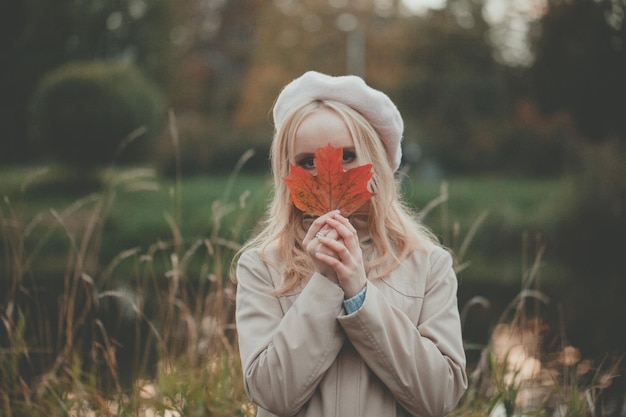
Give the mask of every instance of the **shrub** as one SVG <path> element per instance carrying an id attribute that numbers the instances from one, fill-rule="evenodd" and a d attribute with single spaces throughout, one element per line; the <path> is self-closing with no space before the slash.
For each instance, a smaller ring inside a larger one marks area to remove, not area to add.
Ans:
<path id="1" fill-rule="evenodd" d="M 576 177 L 571 188 L 571 196 L 563 201 L 562 215 L 557 228 L 555 248 L 571 270 L 568 300 L 565 313 L 569 323 L 573 325 L 571 333 L 591 348 L 603 348 L 626 349 L 626 338 L 622 332 L 616 331 L 626 319 L 626 309 L 623 303 L 623 295 L 626 291 L 623 268 L 624 245 L 623 240 L 626 232 L 626 150 L 622 144 L 612 143 L 588 149 L 584 154 L 584 168 Z M 588 307 L 583 310 L 580 305 Z"/>
<path id="2" fill-rule="evenodd" d="M 441 134 L 423 139 L 424 155 L 438 161 L 444 171 L 454 174 L 481 173 L 499 173 L 513 176 L 545 178 L 561 174 L 577 163 L 577 156 L 569 138 L 565 133 L 556 129 L 547 131 L 511 124 L 483 123 L 479 122 L 468 128 L 466 132 L 457 132 L 451 127 L 442 128 Z"/>
<path id="3" fill-rule="evenodd" d="M 186 176 L 210 173 L 224 175 L 228 174 L 238 162 L 241 157 L 250 150 L 254 151 L 254 155 L 248 160 L 243 168 L 246 172 L 254 172 L 267 173 L 269 168 L 268 156 L 272 132 L 264 130 L 254 133 L 240 131 L 218 124 L 208 116 L 204 114 L 192 112 L 183 112 L 170 120 L 170 126 L 176 130 L 180 145 L 178 149 L 182 174 Z M 170 177 L 176 175 L 176 159 L 172 157 L 175 153 L 171 132 L 165 132 L 155 143 L 154 161 L 161 173 Z"/>
<path id="4" fill-rule="evenodd" d="M 546 177 L 560 175 L 576 163 L 576 156 L 570 139 L 560 131 L 545 131 L 518 126 L 514 126 L 504 133 L 496 157 L 493 162 L 496 168 L 509 173 L 532 177 Z"/>
<path id="5" fill-rule="evenodd" d="M 584 166 L 580 174 L 576 177 L 571 198 L 565 201 L 566 207 L 561 230 L 564 238 L 563 247 L 576 267 L 585 269 L 590 268 L 597 273 L 599 267 L 603 272 L 611 274 L 623 271 L 623 237 L 626 233 L 626 173 L 626 148 L 622 145 L 615 143 L 592 148 L 583 154 Z"/>
<path id="6" fill-rule="evenodd" d="M 83 169 L 112 162 L 119 156 L 122 161 L 137 160 L 142 153 L 140 147 L 135 144 L 128 146 L 131 140 L 139 136 L 146 140 L 154 136 L 160 128 L 164 111 L 164 99 L 159 89 L 145 77 L 139 69 L 130 64 L 117 61 L 71 62 L 49 73 L 41 80 L 33 99 L 32 117 L 33 133 L 38 143 L 48 150 L 50 154 L 71 166 Z"/>

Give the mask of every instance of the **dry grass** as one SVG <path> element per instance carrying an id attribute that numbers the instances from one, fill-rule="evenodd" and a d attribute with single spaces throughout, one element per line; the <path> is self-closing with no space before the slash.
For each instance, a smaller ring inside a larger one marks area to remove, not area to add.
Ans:
<path id="1" fill-rule="evenodd" d="M 138 247 L 124 250 L 105 266 L 100 258 L 100 246 L 107 217 L 119 192 L 142 192 L 158 187 L 151 171 L 129 170 L 110 175 L 103 190 L 78 201 L 61 211 L 51 210 L 26 220 L 14 206 L 21 206 L 6 199 L 0 209 L 3 276 L 0 285 L 0 416 L 94 415 L 103 416 L 219 416 L 250 415 L 254 409 L 248 404 L 243 388 L 233 321 L 234 286 L 229 277 L 229 263 L 240 242 L 222 237 L 220 226 L 225 214 L 234 208 L 228 200 L 213 202 L 211 215 L 215 224 L 211 236 L 189 242 L 180 233 L 180 194 L 173 195 L 174 211 L 164 214 L 171 231 L 171 239 L 154 243 L 144 249 Z M 47 240 L 61 233 L 68 248 L 62 275 L 40 277 L 38 264 L 50 260 L 45 256 Z M 232 227 L 226 232 L 230 236 L 238 234 Z M 178 186 L 174 193 L 181 193 L 182 187 Z"/>
<path id="2" fill-rule="evenodd" d="M 109 265 L 101 266 L 98 258 L 99 236 L 120 181 L 101 193 L 65 210 L 25 222 L 6 201 L 1 213 L 4 276 L 0 316 L 2 323 L 0 361 L 0 414 L 5 416 L 22 415 L 146 415 L 245 415 L 248 410 L 241 380 L 233 321 L 233 284 L 229 281 L 227 265 L 239 243 L 221 238 L 218 234 L 186 244 L 176 226 L 175 216 L 168 217 L 173 236 L 170 242 L 157 242 L 143 251 L 138 247 L 121 252 Z M 57 292 L 47 287 L 34 272 L 42 246 L 38 237 L 52 234 L 52 229 L 59 229 L 65 233 L 69 247 L 65 271 Z M 147 180 L 141 175 L 126 175 L 122 183 Z M 40 297 L 54 297 L 53 303 L 48 303 Z M 124 327 L 131 332 L 118 332 Z M 37 234 L 39 228 L 47 229 Z"/>

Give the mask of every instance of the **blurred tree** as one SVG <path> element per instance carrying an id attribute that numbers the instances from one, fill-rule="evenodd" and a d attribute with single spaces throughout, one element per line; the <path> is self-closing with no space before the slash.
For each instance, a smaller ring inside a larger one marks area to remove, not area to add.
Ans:
<path id="1" fill-rule="evenodd" d="M 506 68 L 495 61 L 492 47 L 486 42 L 489 26 L 483 18 L 481 4 L 473 1 L 451 0 L 446 9 L 434 12 L 426 19 L 418 16 L 406 19 L 407 35 L 403 46 L 406 59 L 406 74 L 399 93 L 401 110 L 408 116 L 410 131 L 418 132 L 414 138 L 422 147 L 425 158 L 437 160 L 446 170 L 454 172 L 482 169 L 496 161 L 499 156 L 496 152 L 500 144 L 498 135 L 503 123 L 509 122 L 513 100 L 508 89 Z"/>
<path id="2" fill-rule="evenodd" d="M 177 22 L 172 31 L 171 39 L 174 45 L 174 60 L 176 64 L 173 74 L 170 95 L 173 105 L 178 112 L 196 112 L 213 121 L 223 128 L 227 125 L 239 95 L 241 84 L 254 45 L 252 38 L 257 19 L 256 12 L 262 0 L 215 0 L 211 1 L 197 0 L 182 0 L 175 3 Z"/>
<path id="3" fill-rule="evenodd" d="M 536 61 L 530 70 L 531 84 L 535 98 L 546 113 L 565 111 L 570 113 L 582 134 L 591 142 L 601 142 L 611 138 L 618 138 L 622 142 L 626 141 L 626 24 L 626 3 L 618 0 L 552 0 L 534 35 L 533 47 Z"/>
<path id="4" fill-rule="evenodd" d="M 19 52 L 19 46 L 22 42 L 21 34 L 25 25 L 27 10 L 27 1 L 5 1 L 0 3 L 0 54 L 5 57 L 0 68 L 0 162 L 7 161 L 17 161 L 25 159 L 26 149 L 24 138 L 24 131 L 26 124 L 26 114 L 27 92 L 24 86 L 29 78 L 30 67 L 21 64 L 23 58 Z"/>
<path id="5" fill-rule="evenodd" d="M 407 17 L 401 21 L 406 27 L 404 39 L 400 41 L 405 71 L 397 93 L 399 104 L 407 122 L 407 144 L 413 142 L 421 147 L 422 162 L 426 168 L 438 166 L 437 172 L 459 174 L 491 172 L 530 176 L 548 176 L 563 172 L 569 164 L 570 158 L 565 137 L 569 132 L 569 120 L 560 114 L 549 117 L 535 116 L 534 104 L 528 97 L 529 81 L 524 68 L 530 54 L 517 34 L 510 34 L 511 28 L 504 28 L 506 15 L 529 28 L 537 10 L 518 12 L 505 9 L 503 17 L 487 19 L 490 2 L 470 0 L 449 0 L 445 9 L 431 12 L 428 16 Z"/>
<path id="6" fill-rule="evenodd" d="M 88 59 L 123 58 L 140 66 L 150 78 L 162 84 L 168 79 L 170 46 L 171 0 L 120 0 L 113 2 L 102 0 L 60 0 L 53 2 L 42 0 L 27 0 L 18 2 L 10 1 L 2 2 L 0 6 L 3 34 L 2 39 L 5 59 L 0 76 L 2 89 L 0 96 L 0 131 L 3 135 L 0 141 L 0 162 L 21 162 L 40 151 L 28 147 L 27 134 L 29 101 L 40 78 L 47 72 L 67 62 Z"/>
<path id="7" fill-rule="evenodd" d="M 623 238 L 626 232 L 626 147 L 614 140 L 591 145 L 583 155 L 580 172 L 573 176 L 574 181 L 568 195 L 561 202 L 560 215 L 555 224 L 555 231 L 550 251 L 557 254 L 569 269 L 567 284 L 562 295 L 564 316 L 566 320 L 567 333 L 574 344 L 592 352 L 616 351 L 622 354 L 626 351 L 626 334 L 616 329 L 623 328 L 626 317 L 626 306 L 622 298 L 626 291 L 626 277 L 623 264 L 624 248 Z"/>
<path id="8" fill-rule="evenodd" d="M 174 4 L 177 17 L 171 35 L 174 51 L 175 67 L 172 74 L 168 96 L 172 107 L 176 113 L 176 127 L 180 137 L 182 166 L 185 174 L 206 173 L 209 168 L 212 173 L 224 170 L 230 172 L 234 164 L 250 145 L 232 126 L 232 116 L 236 109 L 248 70 L 250 59 L 257 46 L 253 39 L 259 16 L 257 10 L 267 1 L 263 0 L 177 0 Z M 174 174 L 176 165 L 172 158 L 172 147 L 171 138 L 165 134 L 157 144 L 156 164 L 164 174 Z"/>
<path id="9" fill-rule="evenodd" d="M 335 75 L 350 73 L 361 75 L 375 86 L 394 86 L 401 82 L 402 62 L 398 46 L 405 33 L 399 30 L 399 2 L 311 0 L 287 1 L 264 2 L 259 9 L 250 66 L 247 72 L 241 97 L 233 119 L 236 127 L 244 130 L 265 129 L 269 127 L 267 112 L 282 87 L 288 82 L 308 70 L 316 70 Z"/>
<path id="10" fill-rule="evenodd" d="M 485 19 L 484 2 L 473 0 L 450 0 L 444 9 L 431 11 L 422 15 L 413 15 L 403 10 L 401 2 L 303 0 L 267 2 L 260 8 L 250 66 L 245 81 L 240 102 L 233 119 L 235 127 L 244 130 L 270 129 L 266 109 L 270 109 L 277 94 L 286 83 L 306 70 L 313 69 L 333 74 L 358 73 L 371 84 L 388 92 L 403 112 L 406 127 L 407 162 L 414 155 L 421 155 L 435 161 L 449 172 L 492 171 L 506 170 L 524 173 L 547 175 L 560 171 L 561 165 L 555 155 L 562 151 L 562 143 L 550 137 L 559 130 L 532 132 L 538 126 L 525 126 L 516 119 L 517 95 L 524 97 L 526 85 L 519 75 L 524 72 L 506 65 L 500 57 L 502 50 L 492 46 L 493 28 Z"/>
<path id="11" fill-rule="evenodd" d="M 561 257 L 570 270 L 565 290 L 563 312 L 567 326 L 567 334 L 576 345 L 591 352 L 617 351 L 623 353 L 626 348 L 626 337 L 619 331 L 626 317 L 622 296 L 626 291 L 622 260 L 624 251 L 623 238 L 626 231 L 626 123 L 626 4 L 623 0 L 553 0 L 538 25 L 533 40 L 535 62 L 528 72 L 530 91 L 544 114 L 569 113 L 576 129 L 575 143 L 581 161 L 568 198 L 563 199 L 551 250 Z"/>

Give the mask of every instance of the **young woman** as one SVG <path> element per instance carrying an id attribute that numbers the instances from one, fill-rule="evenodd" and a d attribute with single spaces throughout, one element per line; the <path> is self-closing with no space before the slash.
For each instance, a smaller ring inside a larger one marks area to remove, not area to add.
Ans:
<path id="1" fill-rule="evenodd" d="M 394 175 L 400 164 L 403 123 L 397 108 L 385 94 L 366 85 L 361 78 L 354 76 L 333 77 L 315 72 L 308 72 L 287 85 L 278 97 L 273 110 L 275 132 L 271 152 L 274 194 L 260 232 L 244 246 L 237 260 L 236 276 L 238 281 L 236 317 L 246 389 L 252 401 L 258 405 L 258 416 L 348 417 L 441 416 L 455 407 L 467 386 L 464 353 L 456 294 L 457 284 L 450 256 L 399 200 L 397 182 Z M 315 151 L 328 145 L 343 149 L 343 170 L 367 163 L 373 166 L 369 189 L 375 195 L 347 219 L 335 210 L 313 219 L 291 204 L 289 190 L 285 183 L 291 163 L 316 174 Z"/>

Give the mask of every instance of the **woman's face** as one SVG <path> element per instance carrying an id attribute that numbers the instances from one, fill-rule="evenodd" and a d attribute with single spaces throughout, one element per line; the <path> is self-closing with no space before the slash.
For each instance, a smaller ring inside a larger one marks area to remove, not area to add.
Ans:
<path id="1" fill-rule="evenodd" d="M 300 166 L 315 175 L 316 171 L 314 159 L 315 150 L 331 145 L 335 148 L 343 148 L 343 154 L 342 164 L 345 171 L 358 165 L 354 142 L 346 125 L 339 115 L 331 110 L 322 108 L 315 111 L 304 118 L 297 130 L 295 135 L 293 147 L 295 164 Z"/>

